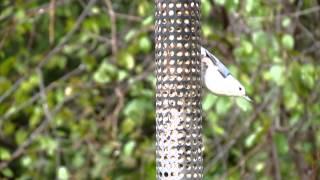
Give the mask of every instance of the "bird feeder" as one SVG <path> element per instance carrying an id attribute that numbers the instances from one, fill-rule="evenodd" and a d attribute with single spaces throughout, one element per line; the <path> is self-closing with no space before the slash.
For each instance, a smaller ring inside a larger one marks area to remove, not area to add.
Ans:
<path id="1" fill-rule="evenodd" d="M 203 175 L 203 162 L 202 119 L 201 101 L 202 95 L 200 51 L 200 38 L 199 34 L 200 26 L 200 0 L 156 0 L 155 25 L 155 37 L 156 85 L 156 175 L 157 179 L 202 179 Z"/>

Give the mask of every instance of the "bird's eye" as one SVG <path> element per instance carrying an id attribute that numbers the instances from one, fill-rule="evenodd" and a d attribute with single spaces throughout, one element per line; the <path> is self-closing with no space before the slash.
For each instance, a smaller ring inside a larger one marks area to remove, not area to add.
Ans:
<path id="1" fill-rule="evenodd" d="M 242 89 L 240 86 L 239 88 L 240 92 Z"/>

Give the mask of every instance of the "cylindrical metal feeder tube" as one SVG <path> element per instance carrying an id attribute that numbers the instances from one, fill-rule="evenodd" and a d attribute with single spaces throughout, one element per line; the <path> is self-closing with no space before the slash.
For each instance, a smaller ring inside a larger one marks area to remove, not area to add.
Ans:
<path id="1" fill-rule="evenodd" d="M 202 122 L 201 99 L 202 86 L 201 81 L 200 42 L 199 30 L 200 28 L 200 0 L 155 0 L 156 4 L 155 44 L 156 72 L 156 77 L 157 81 L 156 86 L 156 161 L 157 179 L 202 179 L 203 175 L 203 162 L 202 151 L 203 147 L 202 136 Z"/>

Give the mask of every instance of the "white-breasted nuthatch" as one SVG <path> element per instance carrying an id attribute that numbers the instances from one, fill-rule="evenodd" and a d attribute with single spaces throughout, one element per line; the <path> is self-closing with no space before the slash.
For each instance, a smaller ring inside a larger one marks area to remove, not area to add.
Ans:
<path id="1" fill-rule="evenodd" d="M 246 92 L 244 86 L 236 79 L 232 76 L 230 72 L 220 60 L 203 47 L 201 47 L 201 53 L 202 75 L 202 79 L 207 88 L 213 93 L 217 95 L 231 96 L 235 96 L 242 97 L 249 101 L 253 101 L 246 95 Z"/>

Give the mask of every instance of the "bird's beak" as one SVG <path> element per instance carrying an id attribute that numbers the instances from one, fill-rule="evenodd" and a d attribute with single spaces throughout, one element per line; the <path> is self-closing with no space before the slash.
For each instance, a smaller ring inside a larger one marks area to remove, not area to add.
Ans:
<path id="1" fill-rule="evenodd" d="M 249 96 L 245 95 L 246 96 L 243 96 L 247 101 L 252 102 L 252 100 Z"/>

